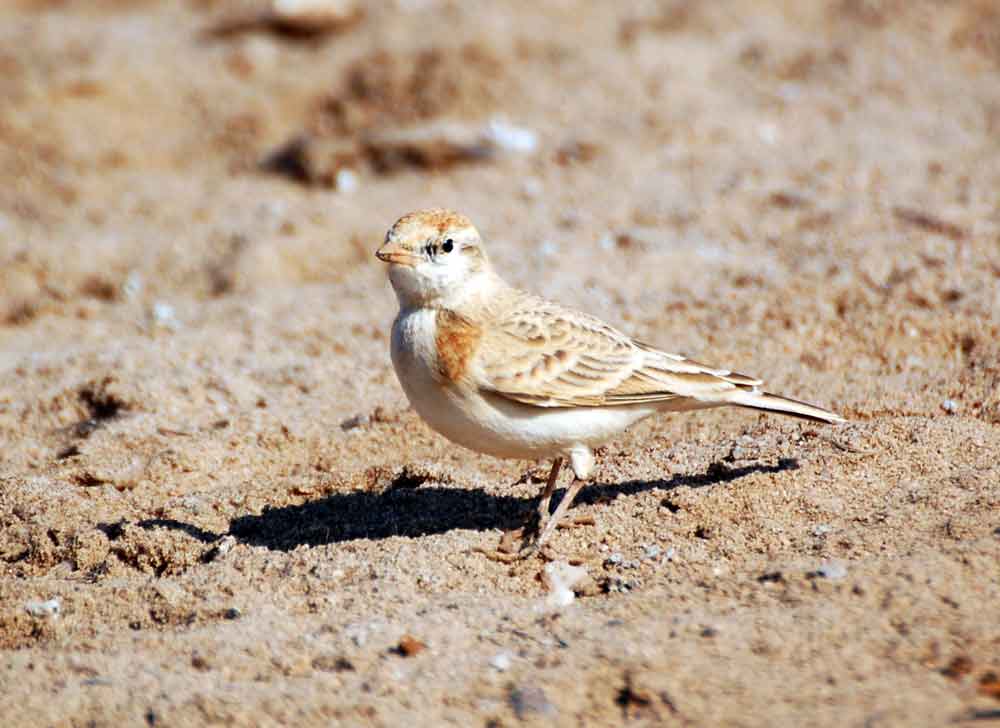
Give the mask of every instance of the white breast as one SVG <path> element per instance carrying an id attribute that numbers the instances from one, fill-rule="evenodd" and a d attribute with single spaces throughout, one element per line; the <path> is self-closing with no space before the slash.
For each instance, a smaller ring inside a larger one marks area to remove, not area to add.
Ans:
<path id="1" fill-rule="evenodd" d="M 623 431 L 632 424 L 656 411 L 653 407 L 542 408 L 516 402 L 500 396 L 482 392 L 471 386 L 446 383 L 437 373 L 436 338 L 436 312 L 430 308 L 400 311 L 392 329 L 391 356 L 398 379 L 412 406 L 431 427 L 452 441 L 470 449 L 502 458 L 539 459 L 562 455 L 581 445 L 592 447 L 600 444 Z"/>

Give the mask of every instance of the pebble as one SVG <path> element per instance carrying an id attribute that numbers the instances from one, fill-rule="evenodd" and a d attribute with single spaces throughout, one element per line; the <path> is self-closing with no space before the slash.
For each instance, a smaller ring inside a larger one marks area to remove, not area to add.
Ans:
<path id="1" fill-rule="evenodd" d="M 661 547 L 657 545 L 646 545 L 644 552 L 644 557 L 648 560 L 652 560 L 657 558 L 661 555 L 662 551 Z"/>
<path id="2" fill-rule="evenodd" d="M 506 652 L 501 652 L 494 656 L 490 663 L 493 668 L 500 672 L 505 672 L 511 667 L 512 661 L 510 654 Z"/>
<path id="3" fill-rule="evenodd" d="M 357 173 L 348 168 L 340 168 L 335 175 L 335 189 L 342 192 L 349 193 L 357 189 L 359 185 L 359 181 Z"/>
<path id="4" fill-rule="evenodd" d="M 41 618 L 57 617 L 60 613 L 61 609 L 61 600 L 58 597 L 43 601 L 30 601 L 25 604 L 25 609 L 31 616 Z"/>
<path id="5" fill-rule="evenodd" d="M 604 581 L 604 587 L 608 593 L 624 593 L 632 590 L 636 585 L 632 580 L 625 580 L 618 576 L 613 576 Z"/>
<path id="6" fill-rule="evenodd" d="M 817 537 L 824 536 L 832 530 L 832 527 L 826 524 L 819 524 L 814 526 L 812 530 L 812 534 Z"/>
<path id="7" fill-rule="evenodd" d="M 205 557 L 205 561 L 213 561 L 225 557 L 237 543 L 235 537 L 230 535 L 226 535 L 219 540 L 214 546 L 210 548 Z"/>
<path id="8" fill-rule="evenodd" d="M 559 252 L 559 248 L 558 244 L 550 240 L 545 240 L 539 245 L 538 252 L 543 257 L 555 257 Z"/>
<path id="9" fill-rule="evenodd" d="M 122 293 L 125 298 L 129 300 L 133 300 L 138 299 L 142 292 L 144 285 L 142 275 L 136 271 L 131 271 L 122 286 Z"/>
<path id="10" fill-rule="evenodd" d="M 545 607 L 554 610 L 559 610 L 572 604 L 575 598 L 573 587 L 589 578 L 588 572 L 580 566 L 574 566 L 564 561 L 553 561 L 544 566 L 544 579 L 549 589 L 549 593 L 545 600 Z"/>
<path id="11" fill-rule="evenodd" d="M 179 326 L 179 322 L 176 316 L 173 306 L 163 301 L 158 301 L 153 304 L 150 314 L 150 317 L 153 325 L 171 330 L 176 330 Z"/>
<path id="12" fill-rule="evenodd" d="M 946 399 L 941 403 L 941 407 L 947 414 L 954 414 L 958 409 L 958 403 L 951 399 Z"/>
<path id="13" fill-rule="evenodd" d="M 825 562 L 819 566 L 816 573 L 821 577 L 833 580 L 841 579 L 847 576 L 847 568 L 842 562 L 836 561 Z"/>
<path id="14" fill-rule="evenodd" d="M 409 634 L 405 634 L 400 639 L 396 649 L 399 654 L 404 657 L 413 657 L 426 649 L 427 645 L 421 640 Z"/>
<path id="15" fill-rule="evenodd" d="M 535 151 L 538 146 L 538 138 L 536 133 L 529 129 L 512 125 L 501 119 L 495 118 L 489 121 L 487 128 L 488 139 L 499 149 L 510 152 L 523 153 L 530 153 Z"/>
<path id="16" fill-rule="evenodd" d="M 623 558 L 622 554 L 618 552 L 613 552 L 605 561 L 605 565 L 618 565 L 623 562 Z"/>
<path id="17" fill-rule="evenodd" d="M 319 33 L 343 27 L 359 19 L 363 12 L 362 5 L 356 0 L 273 0 L 271 10 L 274 21 L 292 30 L 305 33 Z"/>
<path id="18" fill-rule="evenodd" d="M 343 431 L 347 431 L 370 424 L 370 417 L 366 414 L 358 414 L 342 421 L 339 425 Z"/>
<path id="19" fill-rule="evenodd" d="M 529 714 L 534 713 L 550 716 L 554 716 L 557 711 L 555 707 L 548 699 L 543 689 L 535 686 L 512 688 L 509 699 L 512 707 L 519 720 L 524 720 Z"/>

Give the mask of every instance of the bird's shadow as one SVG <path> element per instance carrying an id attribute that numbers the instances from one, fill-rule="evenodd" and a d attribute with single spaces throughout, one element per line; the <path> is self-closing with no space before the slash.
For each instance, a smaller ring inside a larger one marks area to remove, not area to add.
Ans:
<path id="1" fill-rule="evenodd" d="M 395 536 L 414 537 L 442 533 L 457 529 L 487 530 L 519 528 L 534 510 L 536 499 L 490 494 L 478 489 L 435 487 L 415 487 L 408 484 L 378 492 L 358 490 L 330 495 L 322 499 L 297 505 L 265 508 L 259 515 L 246 515 L 231 520 L 229 533 L 241 541 L 273 550 L 288 551 L 302 545 L 316 546 L 359 539 L 379 540 Z M 713 463 L 704 474 L 674 476 L 664 480 L 630 481 L 614 484 L 593 484 L 583 487 L 577 499 L 577 503 L 590 503 L 623 495 L 632 495 L 656 489 L 667 491 L 684 486 L 699 488 L 723 484 L 754 473 L 774 473 L 799 468 L 796 459 L 781 459 L 776 466 L 757 464 L 739 467 L 729 467 L 721 463 Z M 553 498 L 553 504 L 557 504 L 563 493 L 558 491 Z"/>

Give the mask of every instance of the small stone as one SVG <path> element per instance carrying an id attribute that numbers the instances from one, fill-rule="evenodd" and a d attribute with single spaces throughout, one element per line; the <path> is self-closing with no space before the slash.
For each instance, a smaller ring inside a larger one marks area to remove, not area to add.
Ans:
<path id="1" fill-rule="evenodd" d="M 413 657 L 426 649 L 426 644 L 412 635 L 406 634 L 401 637 L 396 649 L 397 653 L 404 657 Z"/>
<path id="2" fill-rule="evenodd" d="M 777 125 L 771 122 L 766 122 L 758 125 L 757 130 L 758 135 L 761 141 L 768 145 L 774 145 L 778 142 L 780 135 Z"/>
<path id="3" fill-rule="evenodd" d="M 587 583 L 590 579 L 588 572 L 580 566 L 574 566 L 564 561 L 555 561 L 545 565 L 543 574 L 549 593 L 545 601 L 545 606 L 550 609 L 557 610 L 564 608 L 573 603 L 575 596 L 574 587 Z"/>
<path id="4" fill-rule="evenodd" d="M 318 34 L 343 28 L 359 20 L 364 13 L 363 5 L 355 0 L 273 0 L 271 7 L 271 20 L 278 26 L 291 32 L 307 34 Z"/>
<path id="5" fill-rule="evenodd" d="M 652 560 L 656 559 L 660 556 L 662 552 L 662 548 L 657 545 L 646 545 L 644 552 L 644 558 L 648 560 Z"/>
<path id="6" fill-rule="evenodd" d="M 837 580 L 846 577 L 847 573 L 847 568 L 842 562 L 836 561 L 830 561 L 820 565 L 816 572 L 816 575 L 826 579 Z"/>
<path id="7" fill-rule="evenodd" d="M 505 672 L 511 667 L 512 661 L 510 654 L 506 652 L 501 652 L 494 656 L 490 663 L 493 668 L 500 672 Z"/>
<path id="8" fill-rule="evenodd" d="M 356 172 L 348 168 L 340 168 L 335 175 L 335 189 L 342 192 L 349 193 L 357 189 L 359 185 L 358 176 Z"/>
<path id="9" fill-rule="evenodd" d="M 236 544 L 236 539 L 231 535 L 227 535 L 223 537 L 207 551 L 203 558 L 206 563 L 224 558 L 232 549 Z"/>
<path id="10" fill-rule="evenodd" d="M 633 582 L 622 579 L 620 576 L 615 575 L 603 580 L 602 584 L 603 588 L 606 593 L 622 593 L 630 591 L 634 586 Z"/>
<path id="11" fill-rule="evenodd" d="M 225 610 L 223 614 L 224 618 L 228 620 L 234 620 L 240 618 L 242 614 L 241 610 L 235 607 L 230 607 Z"/>
<path id="12" fill-rule="evenodd" d="M 366 414 L 359 414 L 344 420 L 340 424 L 340 426 L 343 431 L 347 431 L 370 424 L 370 416 Z"/>
<path id="13" fill-rule="evenodd" d="M 509 700 L 514 711 L 519 720 L 525 720 L 529 714 L 535 713 L 547 716 L 554 716 L 557 711 L 555 707 L 548 699 L 543 689 L 536 686 L 529 686 L 525 687 L 516 687 L 511 690 Z"/>
<path id="14" fill-rule="evenodd" d="M 942 410 L 949 414 L 954 414 L 958 409 L 958 403 L 951 399 L 945 399 L 941 404 Z"/>
<path id="15" fill-rule="evenodd" d="M 965 655 L 960 655 L 953 658 L 946 667 L 941 670 L 942 674 L 954 680 L 960 680 L 973 671 L 974 666 L 971 658 Z"/>
<path id="16" fill-rule="evenodd" d="M 170 330 L 175 330 L 179 328 L 179 322 L 176 316 L 173 306 L 163 301 L 158 301 L 153 304 L 150 313 L 150 318 L 153 326 L 163 328 Z"/>
<path id="17" fill-rule="evenodd" d="M 988 671 L 982 675 L 978 683 L 977 692 L 982 695 L 1000 700 L 1000 675 L 994 671 Z"/>
<path id="18" fill-rule="evenodd" d="M 356 671 L 353 663 L 344 656 L 326 655 L 321 655 L 314 658 L 311 662 L 312 668 L 326 672 L 351 672 Z"/>
<path id="19" fill-rule="evenodd" d="M 829 533 L 832 529 L 832 527 L 826 524 L 819 524 L 814 526 L 812 530 L 812 535 L 819 537 L 824 536 Z"/>
<path id="20" fill-rule="evenodd" d="M 623 562 L 623 558 L 622 554 L 618 552 L 614 552 L 605 560 L 605 564 L 615 566 L 619 565 Z"/>
<path id="21" fill-rule="evenodd" d="M 133 271 L 128 274 L 122 286 L 122 294 L 125 299 L 130 300 L 136 300 L 140 296 L 144 286 L 143 279 L 140 273 Z"/>
<path id="22" fill-rule="evenodd" d="M 45 618 L 58 617 L 61 611 L 61 600 L 57 597 L 43 601 L 30 601 L 25 604 L 25 609 L 31 616 L 39 618 Z"/>
<path id="23" fill-rule="evenodd" d="M 505 151 L 520 153 L 530 153 L 535 151 L 538 145 L 537 135 L 532 130 L 521 127 L 514 126 L 499 118 L 494 118 L 488 124 L 488 137 L 496 147 Z"/>
<path id="24" fill-rule="evenodd" d="M 559 248 L 558 244 L 550 240 L 545 240 L 539 245 L 538 252 L 543 257 L 555 257 L 559 252 Z"/>

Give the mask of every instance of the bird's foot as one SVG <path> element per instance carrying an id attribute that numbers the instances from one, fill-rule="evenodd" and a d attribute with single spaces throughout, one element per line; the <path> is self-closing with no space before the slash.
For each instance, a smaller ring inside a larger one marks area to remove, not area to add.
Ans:
<path id="1" fill-rule="evenodd" d="M 491 551 L 481 548 L 474 549 L 491 560 L 503 563 L 512 563 L 527 559 L 537 554 L 545 559 L 549 556 L 540 550 L 541 544 L 539 540 L 540 530 L 532 524 L 520 528 L 504 532 L 495 550 Z"/>
<path id="2" fill-rule="evenodd" d="M 593 515 L 581 515 L 567 521 L 561 521 L 557 526 L 558 529 L 573 529 L 586 526 L 594 526 L 598 523 Z"/>

